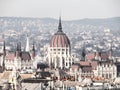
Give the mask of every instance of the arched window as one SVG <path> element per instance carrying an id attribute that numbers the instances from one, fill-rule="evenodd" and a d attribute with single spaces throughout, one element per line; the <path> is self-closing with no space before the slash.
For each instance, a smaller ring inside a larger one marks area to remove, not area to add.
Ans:
<path id="1" fill-rule="evenodd" d="M 56 61 L 57 67 L 60 67 L 60 58 L 58 57 L 56 57 Z"/>
<path id="2" fill-rule="evenodd" d="M 62 57 L 62 62 L 64 66 L 65 63 L 65 59 L 66 58 Z"/>
<path id="3" fill-rule="evenodd" d="M 67 61 L 66 63 L 66 67 L 68 65 Z"/>

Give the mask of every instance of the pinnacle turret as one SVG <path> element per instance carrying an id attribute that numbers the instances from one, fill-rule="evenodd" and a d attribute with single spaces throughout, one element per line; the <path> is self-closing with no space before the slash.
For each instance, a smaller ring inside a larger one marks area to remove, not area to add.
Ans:
<path id="1" fill-rule="evenodd" d="M 29 42 L 29 38 L 27 34 L 26 46 L 26 52 L 29 52 L 30 51 Z"/>
<path id="2" fill-rule="evenodd" d="M 62 26 L 61 21 L 61 17 L 60 15 L 59 20 L 58 31 L 58 32 L 62 32 Z"/>

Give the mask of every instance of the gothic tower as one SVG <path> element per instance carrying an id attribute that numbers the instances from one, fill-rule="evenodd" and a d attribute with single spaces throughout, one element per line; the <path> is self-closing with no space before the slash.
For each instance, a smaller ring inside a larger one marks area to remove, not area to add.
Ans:
<path id="1" fill-rule="evenodd" d="M 35 57 L 35 47 L 33 42 L 32 53 L 32 59 L 36 58 Z"/>
<path id="2" fill-rule="evenodd" d="M 112 45 L 112 41 L 110 45 L 109 55 L 109 59 L 112 60 L 113 58 L 113 54 Z"/>
<path id="3" fill-rule="evenodd" d="M 29 36 L 27 34 L 26 43 L 26 50 L 25 48 L 26 52 L 30 52 L 29 40 Z"/>
<path id="4" fill-rule="evenodd" d="M 5 42 L 4 40 L 3 49 L 3 56 L 2 67 L 2 71 L 6 70 L 5 69 L 5 61 L 6 51 Z"/>

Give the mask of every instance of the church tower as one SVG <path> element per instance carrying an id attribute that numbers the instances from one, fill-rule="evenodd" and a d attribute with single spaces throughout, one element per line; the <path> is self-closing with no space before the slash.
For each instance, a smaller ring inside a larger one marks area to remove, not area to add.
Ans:
<path id="1" fill-rule="evenodd" d="M 98 46 L 96 48 L 95 58 L 96 60 L 100 60 L 100 54 Z"/>
<path id="2" fill-rule="evenodd" d="M 86 61 L 85 60 L 86 52 L 85 51 L 85 47 L 83 47 L 82 54 L 82 60 Z"/>
<path id="3" fill-rule="evenodd" d="M 17 70 L 20 69 L 21 69 L 21 43 L 19 43 L 21 42 L 17 43 L 15 55 L 14 60 L 14 64 Z"/>
<path id="4" fill-rule="evenodd" d="M 6 51 L 5 42 L 4 40 L 3 49 L 3 54 L 2 67 L 2 71 L 6 70 L 5 69 L 5 61 Z"/>
<path id="5" fill-rule="evenodd" d="M 19 43 L 21 42 L 17 43 L 16 51 L 15 54 L 16 58 L 19 58 L 20 57 L 21 49 L 21 43 Z"/>
<path id="6" fill-rule="evenodd" d="M 32 59 L 36 58 L 35 57 L 35 47 L 33 42 L 32 53 Z"/>
<path id="7" fill-rule="evenodd" d="M 112 41 L 110 45 L 109 55 L 109 59 L 112 60 L 113 58 L 113 54 L 112 45 Z"/>
<path id="8" fill-rule="evenodd" d="M 6 54 L 6 49 L 5 42 L 4 40 L 3 47 L 3 55 L 5 58 Z"/>
<path id="9" fill-rule="evenodd" d="M 26 43 L 26 50 L 25 48 L 26 52 L 30 52 L 29 40 L 29 36 L 27 34 Z"/>
<path id="10" fill-rule="evenodd" d="M 85 41 L 83 41 L 83 46 L 81 56 L 81 60 L 84 61 L 86 60 L 85 56 L 86 58 L 86 48 Z"/>

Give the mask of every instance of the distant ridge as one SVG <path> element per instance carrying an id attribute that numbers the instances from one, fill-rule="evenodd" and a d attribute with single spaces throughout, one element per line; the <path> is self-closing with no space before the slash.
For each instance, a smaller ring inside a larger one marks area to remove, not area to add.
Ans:
<path id="1" fill-rule="evenodd" d="M 23 17 L 0 17 L 0 30 L 3 30 L 1 31 L 12 29 L 20 31 L 18 30 L 20 30 L 27 25 L 27 27 L 29 30 L 33 30 L 35 31 L 39 29 L 40 31 L 40 29 L 45 30 L 55 30 L 55 27 L 57 30 L 58 20 L 59 19 L 49 18 L 50 17 L 43 18 L 39 18 Z M 114 17 L 112 18 L 106 18 L 98 19 L 100 18 L 96 19 L 90 19 L 88 18 L 76 20 L 62 20 L 63 26 L 64 31 L 68 31 L 81 30 L 102 30 L 107 28 L 115 31 L 119 31 L 120 29 L 120 17 Z M 2 23 L 4 22 L 9 22 L 7 23 L 8 25 L 6 26 Z M 23 24 L 24 22 L 24 26 Z M 9 23 L 11 24 L 8 24 Z"/>
<path id="2" fill-rule="evenodd" d="M 80 21 L 91 21 L 100 20 L 98 21 L 107 20 L 114 20 L 112 21 L 116 20 L 120 20 L 120 17 L 112 17 L 110 18 L 86 18 L 82 19 L 70 20 L 62 20 L 65 21 L 70 22 L 77 21 L 75 22 Z M 58 20 L 58 19 L 47 17 L 42 18 L 34 17 L 1 17 L 0 15 L 0 18 L 10 18 L 17 19 L 15 18 L 24 19 L 35 19 L 48 20 L 55 20 L 53 21 L 57 20 Z"/>

